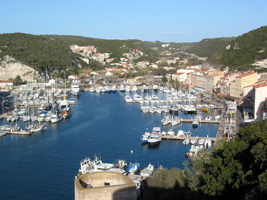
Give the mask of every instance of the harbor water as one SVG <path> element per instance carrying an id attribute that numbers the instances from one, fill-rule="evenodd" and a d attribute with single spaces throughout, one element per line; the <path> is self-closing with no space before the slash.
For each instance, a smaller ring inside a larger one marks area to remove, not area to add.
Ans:
<path id="1" fill-rule="evenodd" d="M 84 92 L 76 100 L 76 104 L 72 106 L 72 113 L 70 117 L 58 123 L 54 124 L 47 123 L 47 130 L 40 133 L 35 133 L 29 136 L 13 135 L 7 135 L 0 138 L 0 170 L 1 176 L 0 183 L 0 199 L 10 200 L 17 199 L 23 200 L 30 199 L 65 199 L 74 200 L 74 178 L 77 174 L 80 166 L 80 160 L 90 156 L 93 160 L 95 154 L 105 162 L 112 162 L 118 159 L 124 159 L 127 163 L 132 162 L 139 162 L 142 169 L 150 163 L 157 167 L 161 165 L 169 169 L 174 167 L 183 168 L 183 163 L 186 159 L 184 154 L 189 151 L 190 146 L 184 146 L 181 141 L 167 140 L 163 140 L 158 147 L 151 148 L 147 145 L 142 145 L 140 137 L 146 130 L 151 131 L 154 126 L 160 126 L 162 130 L 168 131 L 171 126 L 162 127 L 160 122 L 164 114 L 141 113 L 139 103 L 132 103 L 126 104 L 123 98 L 126 94 L 118 92 L 115 94 L 101 94 Z M 192 136 L 211 137 L 215 137 L 219 124 L 200 124 L 198 128 L 194 129 L 190 123 L 184 123 L 173 128 L 176 134 L 180 128 L 185 131 L 191 131 Z M 180 112 L 179 113 L 180 118 L 191 118 L 195 116 L 186 115 Z M 221 113 L 217 110 L 211 110 L 213 117 Z M 1 124 L 5 123 L 2 119 Z M 23 125 L 22 120 L 19 124 Z"/>

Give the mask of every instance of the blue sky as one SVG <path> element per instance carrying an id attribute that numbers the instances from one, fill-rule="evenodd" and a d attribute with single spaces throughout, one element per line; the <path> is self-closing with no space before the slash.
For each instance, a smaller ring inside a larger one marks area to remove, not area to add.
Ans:
<path id="1" fill-rule="evenodd" d="M 251 30 L 267 25 L 267 0 L 134 0 L 130 1 L 126 0 L 7 0 L 0 0 L 0 33 L 12 33 L 17 32 L 28 33 L 37 35 L 42 34 L 75 35 L 98 38 L 109 39 L 139 39 L 145 41 L 180 42 L 196 42 L 205 38 L 228 37 L 241 35 Z"/>

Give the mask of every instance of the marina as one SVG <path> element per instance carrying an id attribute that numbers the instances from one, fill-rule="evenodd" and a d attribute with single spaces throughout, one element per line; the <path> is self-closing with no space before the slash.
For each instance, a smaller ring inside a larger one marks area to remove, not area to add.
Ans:
<path id="1" fill-rule="evenodd" d="M 129 163 L 140 163 L 140 172 L 147 167 L 150 163 L 157 168 L 161 166 L 169 169 L 174 167 L 183 168 L 183 162 L 186 161 L 185 154 L 190 151 L 190 145 L 184 145 L 182 140 L 173 140 L 171 136 L 162 136 L 159 144 L 155 145 L 143 144 L 140 138 L 145 132 L 146 129 L 151 130 L 156 126 L 161 127 L 161 132 L 165 131 L 167 133 L 171 127 L 176 137 L 178 130 L 190 131 L 192 137 L 206 138 L 207 134 L 212 141 L 216 136 L 219 124 L 207 123 L 200 123 L 197 128 L 193 128 L 190 123 L 183 122 L 173 127 L 169 124 L 163 127 L 161 121 L 166 113 L 146 113 L 140 112 L 141 103 L 125 103 L 124 98 L 128 93 L 118 91 L 115 93 L 97 93 L 85 92 L 77 96 L 69 94 L 67 99 L 74 98 L 75 104 L 70 105 L 72 112 L 71 116 L 56 123 L 46 123 L 47 131 L 33 133 L 26 137 L 19 135 L 8 134 L 0 138 L 0 144 L 2 148 L 2 152 L 0 158 L 2 162 L 0 170 L 7 172 L 2 175 L 2 179 L 6 184 L 0 189 L 8 192 L 0 194 L 0 199 L 14 199 L 25 194 L 30 193 L 31 197 L 26 195 L 25 198 L 44 199 L 56 198 L 73 199 L 73 178 L 77 175 L 80 161 L 87 156 L 93 158 L 95 154 L 100 156 L 105 162 L 112 163 L 113 160 L 122 159 Z M 178 111 L 177 114 L 182 119 L 189 119 L 194 118 L 196 114 L 188 114 Z M 47 195 L 42 193 L 40 188 L 46 188 L 51 182 L 55 183 L 59 181 L 62 183 L 49 188 Z M 211 114 L 213 116 L 221 115 L 219 109 L 214 109 L 208 114 L 202 113 L 204 118 Z M 27 124 L 22 119 L 15 122 L 8 122 L 11 124 L 23 127 Z M 139 180 L 142 177 L 138 174 L 132 174 L 133 179 Z M 165 94 L 161 91 L 157 92 L 152 91 L 159 97 Z M 142 97 L 142 91 L 137 92 Z M 16 185 L 10 180 L 16 180 Z M 151 91 L 145 93 L 152 95 Z M 129 93 L 131 97 L 135 93 Z M 42 182 L 38 181 L 42 176 Z M 0 122 L 4 124 L 4 119 Z"/>

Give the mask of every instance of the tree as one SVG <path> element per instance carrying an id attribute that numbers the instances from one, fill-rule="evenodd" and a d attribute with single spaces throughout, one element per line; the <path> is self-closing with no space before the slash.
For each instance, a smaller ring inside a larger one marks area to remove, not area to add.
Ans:
<path id="1" fill-rule="evenodd" d="M 168 82 L 168 80 L 166 76 L 163 76 L 162 79 L 163 84 L 164 83 Z"/>
<path id="2" fill-rule="evenodd" d="M 20 76 L 18 75 L 17 75 L 14 81 L 14 85 L 20 85 L 24 83 Z"/>
<path id="3" fill-rule="evenodd" d="M 267 143 L 267 136 L 266 132 L 267 128 L 267 120 L 265 120 L 246 127 L 245 129 L 241 129 L 238 135 L 234 140 L 221 142 L 220 146 L 212 150 L 209 160 L 204 163 L 201 161 L 192 162 L 191 164 L 196 165 L 192 167 L 199 166 L 196 171 L 195 175 L 198 176 L 199 184 L 198 186 L 205 195 L 217 199 L 225 199 L 229 198 L 234 199 L 264 199 L 267 194 Z"/>

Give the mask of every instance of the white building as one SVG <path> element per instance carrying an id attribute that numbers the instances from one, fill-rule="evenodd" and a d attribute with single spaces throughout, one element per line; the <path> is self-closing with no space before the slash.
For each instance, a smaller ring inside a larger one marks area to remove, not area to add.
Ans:
<path id="1" fill-rule="evenodd" d="M 253 101 L 253 112 L 254 120 L 259 121 L 261 121 L 261 111 L 262 107 L 264 107 L 265 100 L 267 96 L 267 81 L 260 81 L 262 82 L 255 83 L 253 87 L 252 97 Z"/>

